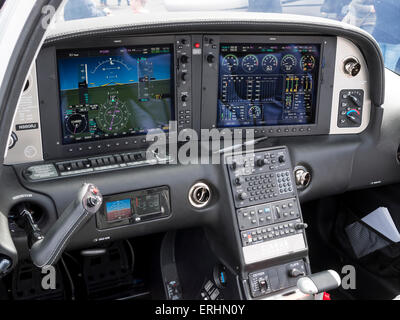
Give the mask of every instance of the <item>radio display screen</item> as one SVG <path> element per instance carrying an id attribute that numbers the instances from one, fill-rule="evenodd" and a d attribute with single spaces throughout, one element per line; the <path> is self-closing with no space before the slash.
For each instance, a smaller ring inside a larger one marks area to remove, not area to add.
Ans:
<path id="1" fill-rule="evenodd" d="M 161 211 L 160 194 L 156 193 L 158 194 L 150 194 L 138 196 L 135 199 L 135 211 L 138 215 L 142 215 L 158 213 Z"/>
<path id="2" fill-rule="evenodd" d="M 320 44 L 229 44 L 220 45 L 217 127 L 247 127 L 314 124 L 316 120 L 316 109 L 319 71 L 320 65 Z"/>
<path id="3" fill-rule="evenodd" d="M 154 45 L 150 46 L 137 46 L 116 48 L 66 50 L 57 51 L 58 70 L 60 94 L 62 137 L 64 144 L 146 134 L 151 129 L 161 129 L 168 132 L 169 121 L 175 118 L 173 92 L 173 62 L 172 45 Z"/>

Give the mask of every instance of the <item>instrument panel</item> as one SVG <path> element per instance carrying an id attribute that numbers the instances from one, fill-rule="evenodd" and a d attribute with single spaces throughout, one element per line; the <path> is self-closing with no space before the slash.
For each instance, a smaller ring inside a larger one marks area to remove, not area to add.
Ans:
<path id="1" fill-rule="evenodd" d="M 220 62 L 217 116 L 217 127 L 221 128 L 230 127 L 241 127 L 308 124 L 315 124 L 315 119 L 320 59 L 320 45 L 312 44 L 230 44 L 220 43 Z"/>
<path id="2" fill-rule="evenodd" d="M 39 160 L 59 160 L 125 152 L 137 149 L 146 149 L 152 141 L 146 141 L 146 134 L 153 129 L 160 129 L 168 134 L 170 130 L 194 129 L 201 138 L 200 129 L 243 130 L 254 129 L 255 137 L 268 136 L 291 136 L 337 134 L 356 134 L 364 131 L 370 120 L 371 106 L 368 69 L 362 54 L 355 44 L 339 37 L 321 36 L 281 36 L 204 34 L 187 35 L 110 38 L 100 41 L 94 38 L 84 42 L 71 41 L 58 43 L 44 47 L 40 52 L 30 76 L 40 102 L 31 107 L 41 117 L 33 127 L 28 118 L 15 117 L 13 128 L 31 128 L 30 140 L 20 139 L 17 131 L 12 130 L 17 143 L 10 143 L 5 164 L 26 163 Z M 360 70 L 355 76 L 346 73 L 346 63 L 350 58 L 358 63 Z M 32 146 L 38 150 L 34 158 L 22 157 L 15 152 Z M 17 109 L 17 114 L 24 113 L 22 100 Z M 39 142 L 32 144 L 33 137 Z"/>
<path id="3" fill-rule="evenodd" d="M 132 136 L 146 134 L 149 129 L 157 129 L 168 130 L 169 121 L 175 119 L 173 92 L 172 51 L 172 45 L 158 45 L 134 47 L 109 48 L 82 50 L 66 50 L 57 52 L 57 57 L 63 145 L 84 141 L 101 140 L 126 136 Z"/>

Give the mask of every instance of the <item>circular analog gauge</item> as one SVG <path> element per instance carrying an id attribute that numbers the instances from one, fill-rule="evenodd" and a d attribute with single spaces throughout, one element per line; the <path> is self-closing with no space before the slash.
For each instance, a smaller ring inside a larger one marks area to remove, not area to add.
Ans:
<path id="1" fill-rule="evenodd" d="M 248 113 L 251 120 L 252 119 L 256 119 L 260 118 L 261 114 L 261 108 L 258 106 L 251 106 L 249 109 Z"/>
<path id="2" fill-rule="evenodd" d="M 237 70 L 239 64 L 239 60 L 238 59 L 235 55 L 231 54 L 228 54 L 228 55 L 224 57 L 222 63 L 222 67 L 226 70 L 230 71 L 231 72 Z"/>
<path id="3" fill-rule="evenodd" d="M 316 62 L 314 55 L 308 54 L 302 57 L 300 62 L 302 70 L 305 71 L 311 71 L 314 69 Z"/>
<path id="4" fill-rule="evenodd" d="M 258 59 L 255 55 L 251 54 L 250 54 L 246 56 L 245 56 L 242 61 L 242 68 L 243 68 L 245 72 L 250 73 L 254 72 L 258 67 L 259 63 Z"/>
<path id="5" fill-rule="evenodd" d="M 97 123 L 100 129 L 107 133 L 118 133 L 125 128 L 129 121 L 130 113 L 126 107 L 125 103 L 119 101 L 115 99 L 111 99 L 110 101 L 106 103 L 101 105 L 99 109 L 99 115 L 97 121 Z"/>
<path id="6" fill-rule="evenodd" d="M 282 70 L 287 73 L 294 71 L 294 70 L 297 65 L 297 60 L 295 56 L 291 54 L 290 54 L 283 56 L 281 63 Z"/>
<path id="7" fill-rule="evenodd" d="M 262 67 L 265 72 L 272 72 L 277 68 L 278 64 L 278 60 L 276 56 L 271 54 L 269 54 L 265 56 L 262 61 Z"/>
<path id="8" fill-rule="evenodd" d="M 87 120 L 85 115 L 76 113 L 71 115 L 66 118 L 65 122 L 67 130 L 73 135 L 81 133 L 85 131 L 87 127 Z"/>

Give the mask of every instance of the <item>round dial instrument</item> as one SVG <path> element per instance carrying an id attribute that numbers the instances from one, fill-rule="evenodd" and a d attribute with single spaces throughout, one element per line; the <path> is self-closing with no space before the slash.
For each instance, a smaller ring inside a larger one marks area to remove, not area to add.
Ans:
<path id="1" fill-rule="evenodd" d="M 282 59 L 281 63 L 281 67 L 284 72 L 289 73 L 295 70 L 296 67 L 298 62 L 295 56 L 291 54 L 286 54 Z"/>
<path id="2" fill-rule="evenodd" d="M 229 54 L 223 58 L 222 65 L 223 69 L 224 69 L 231 72 L 236 71 L 239 65 L 239 61 L 237 57 L 236 56 L 232 54 Z"/>
<path id="3" fill-rule="evenodd" d="M 271 72 L 275 71 L 278 65 L 278 60 L 276 56 L 272 54 L 268 54 L 263 58 L 262 63 L 262 67 L 265 72 Z"/>
<path id="4" fill-rule="evenodd" d="M 254 72 L 258 67 L 259 63 L 258 59 L 255 55 L 251 54 L 249 54 L 244 57 L 242 61 L 242 68 L 243 68 L 245 72 L 250 73 Z"/>
<path id="5" fill-rule="evenodd" d="M 314 69 L 316 62 L 314 55 L 308 54 L 302 57 L 300 62 L 302 70 L 306 72 L 307 71 L 311 71 Z"/>
<path id="6" fill-rule="evenodd" d="M 77 113 L 67 116 L 65 122 L 66 129 L 73 135 L 81 133 L 85 131 L 87 127 L 87 120 L 85 115 Z"/>
<path id="7" fill-rule="evenodd" d="M 248 112 L 250 120 L 251 119 L 259 119 L 261 115 L 261 108 L 259 106 L 255 105 L 254 105 L 250 107 Z"/>
<path id="8" fill-rule="evenodd" d="M 126 127 L 128 123 L 130 117 L 130 113 L 125 103 L 120 101 L 116 98 L 111 98 L 107 103 L 100 105 L 99 111 L 99 115 L 97 119 L 97 123 L 100 129 L 107 133 L 118 133 Z"/>

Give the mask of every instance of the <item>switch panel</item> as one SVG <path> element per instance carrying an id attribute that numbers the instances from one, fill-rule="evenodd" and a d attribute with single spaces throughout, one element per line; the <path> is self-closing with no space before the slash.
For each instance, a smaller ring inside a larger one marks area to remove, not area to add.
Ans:
<path id="1" fill-rule="evenodd" d="M 339 105 L 338 123 L 338 127 L 343 128 L 360 127 L 362 122 L 362 118 L 364 99 L 364 90 L 343 90 L 340 92 Z"/>
<path id="2" fill-rule="evenodd" d="M 272 293 L 279 290 L 291 287 L 295 287 L 299 278 L 308 274 L 308 268 L 306 263 L 302 260 L 298 260 L 293 262 L 265 269 L 249 274 L 249 280 L 251 295 L 255 298 L 268 294 Z"/>

